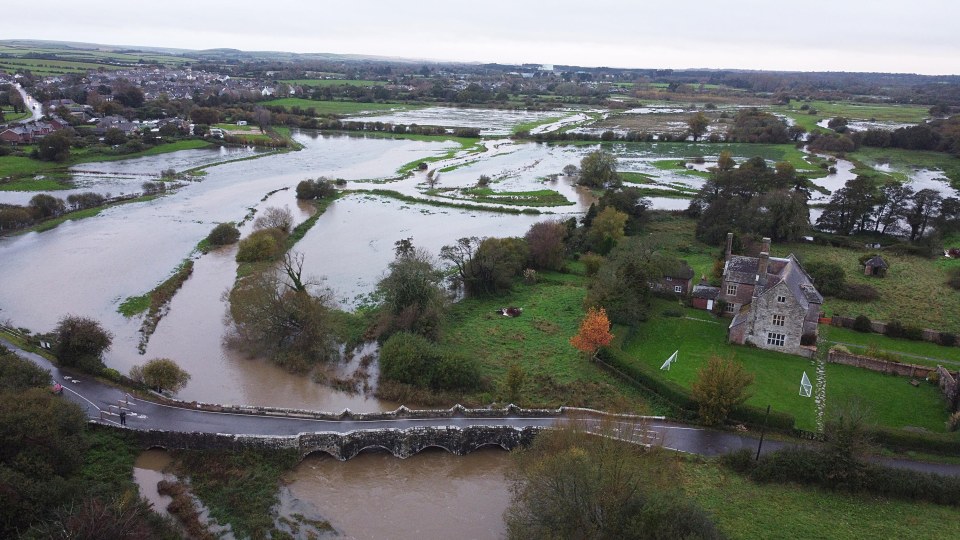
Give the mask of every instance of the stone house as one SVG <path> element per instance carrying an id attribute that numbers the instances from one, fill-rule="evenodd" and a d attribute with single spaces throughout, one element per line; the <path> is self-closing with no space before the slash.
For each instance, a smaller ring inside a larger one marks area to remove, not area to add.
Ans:
<path id="1" fill-rule="evenodd" d="M 785 258 L 769 257 L 770 239 L 764 237 L 762 250 L 758 257 L 732 256 L 732 234 L 728 234 L 724 271 L 718 299 L 726 302 L 725 313 L 733 316 L 728 333 L 728 341 L 737 344 L 752 344 L 760 348 L 812 357 L 815 344 L 819 314 L 823 299 L 814 286 L 813 281 L 793 254 Z M 807 346 L 801 344 L 805 335 L 811 344 Z"/>

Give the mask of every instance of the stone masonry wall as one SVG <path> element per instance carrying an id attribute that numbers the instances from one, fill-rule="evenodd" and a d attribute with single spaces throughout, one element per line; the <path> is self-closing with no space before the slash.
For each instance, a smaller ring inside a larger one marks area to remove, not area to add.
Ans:
<path id="1" fill-rule="evenodd" d="M 484 446 L 493 445 L 509 450 L 531 444 L 540 428 L 536 427 L 484 426 L 448 427 L 421 427 L 406 429 L 394 429 L 359 430 L 344 433 L 330 432 L 304 433 L 294 436 L 259 436 L 174 432 L 155 430 L 134 432 L 142 446 L 170 449 L 205 450 L 239 450 L 243 449 L 272 450 L 297 449 L 301 458 L 315 452 L 325 452 L 342 461 L 352 458 L 365 449 L 381 448 L 400 458 L 409 457 L 429 447 L 439 447 L 457 455 L 464 455 Z"/>
<path id="2" fill-rule="evenodd" d="M 917 365 L 893 362 L 870 357 L 846 353 L 840 351 L 830 350 L 828 357 L 828 362 L 858 367 L 874 371 L 899 375 L 900 376 L 919 378 L 925 378 L 935 369 L 930 367 Z"/>

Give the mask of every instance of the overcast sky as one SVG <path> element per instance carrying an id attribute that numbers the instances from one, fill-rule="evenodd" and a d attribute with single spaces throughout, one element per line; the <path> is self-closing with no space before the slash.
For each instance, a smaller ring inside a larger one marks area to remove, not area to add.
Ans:
<path id="1" fill-rule="evenodd" d="M 336 2 L 306 0 L 165 0 L 161 2 L 101 0 L 50 0 L 17 10 L 17 17 L 5 17 L 1 39 L 42 39 L 197 49 L 225 47 L 246 50 L 346 53 L 443 60 L 514 63 L 520 62 L 644 68 L 740 68 L 745 69 L 903 72 L 931 74 L 960 74 L 960 0 L 798 0 L 675 0 L 669 1 L 557 0 L 540 2 L 489 0 L 474 2 L 455 0 L 343 0 Z"/>

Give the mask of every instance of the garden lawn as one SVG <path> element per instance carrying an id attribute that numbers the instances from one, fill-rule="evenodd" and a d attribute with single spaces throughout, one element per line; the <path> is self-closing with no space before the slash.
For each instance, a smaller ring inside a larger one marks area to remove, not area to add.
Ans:
<path id="1" fill-rule="evenodd" d="M 903 339 L 897 339 L 874 333 L 862 333 L 847 328 L 821 326 L 821 336 L 830 341 L 844 344 L 851 352 L 856 353 L 864 352 L 872 346 L 879 350 L 902 354 L 901 361 L 905 363 L 912 363 L 920 365 L 935 365 L 943 363 L 952 370 L 960 366 L 946 365 L 950 363 L 960 364 L 960 347 L 947 347 L 924 341 L 915 341 Z"/>
<path id="2" fill-rule="evenodd" d="M 583 302 L 585 294 L 584 278 L 570 274 L 545 274 L 541 282 L 535 285 L 516 284 L 512 292 L 500 297 L 464 299 L 452 306 L 440 343 L 441 348 L 456 354 L 476 358 L 480 367 L 482 376 L 491 382 L 489 392 L 471 397 L 480 403 L 503 400 L 504 381 L 510 365 L 517 364 L 524 370 L 526 377 L 520 404 L 524 406 L 584 406 L 602 409 L 645 411 L 646 403 L 639 391 L 602 370 L 570 345 L 569 340 L 577 331 L 584 315 Z M 523 314 L 515 318 L 503 317 L 496 310 L 509 306 L 523 307 Z"/>
<path id="3" fill-rule="evenodd" d="M 945 424 L 948 417 L 948 411 L 946 402 L 936 385 L 922 380 L 917 388 L 910 384 L 910 378 L 888 375 L 851 366 L 835 364 L 827 364 L 826 378 L 827 418 L 831 418 L 831 411 L 856 399 L 867 406 L 867 422 L 874 422 L 884 427 L 902 428 L 907 427 L 923 428 L 930 431 L 942 433 L 946 431 Z"/>
<path id="4" fill-rule="evenodd" d="M 661 313 L 677 304 L 667 301 L 655 301 L 650 320 L 640 325 L 624 342 L 623 349 L 636 361 L 657 371 L 673 351 L 679 351 L 678 357 L 668 371 L 661 371 L 663 377 L 689 389 L 696 378 L 699 369 L 704 366 L 712 355 L 731 357 L 743 364 L 746 370 L 754 375 L 754 381 L 748 390 L 751 396 L 746 403 L 761 408 L 771 405 L 773 410 L 795 415 L 797 428 L 815 430 L 815 400 L 798 395 L 803 371 L 815 382 L 815 367 L 811 361 L 800 357 L 751 347 L 734 346 L 726 342 L 728 319 L 691 319 L 664 317 Z M 697 317 L 703 316 L 695 310 L 688 309 L 684 312 Z M 830 386 L 828 381 L 828 401 Z"/>
<path id="5" fill-rule="evenodd" d="M 956 536 L 957 508 L 926 503 L 900 501 L 871 496 L 851 495 L 791 484 L 757 484 L 712 462 L 698 463 L 691 460 L 681 464 L 682 489 L 713 516 L 714 521 L 730 539 L 789 538 L 846 539 L 879 538 L 941 539 Z"/>
<path id="6" fill-rule="evenodd" d="M 709 320 L 703 312 L 687 308 L 686 314 L 697 319 L 662 317 L 662 312 L 676 305 L 668 301 L 655 301 L 650 321 L 639 326 L 624 342 L 622 349 L 637 361 L 657 370 L 674 351 L 679 350 L 678 358 L 668 371 L 661 371 L 664 378 L 690 388 L 699 370 L 713 354 L 736 359 L 755 377 L 747 403 L 762 408 L 770 404 L 774 410 L 795 415 L 797 428 L 811 430 L 815 429 L 815 404 L 813 399 L 799 396 L 801 374 L 805 372 L 816 386 L 816 370 L 813 362 L 801 357 L 751 347 L 731 345 L 726 342 L 728 319 Z M 880 426 L 898 428 L 913 426 L 943 433 L 947 414 L 944 401 L 936 387 L 926 383 L 914 388 L 907 378 L 891 376 L 854 367 L 828 364 L 826 392 L 828 418 L 832 408 L 843 405 L 852 398 L 859 397 L 871 411 L 872 420 Z"/>

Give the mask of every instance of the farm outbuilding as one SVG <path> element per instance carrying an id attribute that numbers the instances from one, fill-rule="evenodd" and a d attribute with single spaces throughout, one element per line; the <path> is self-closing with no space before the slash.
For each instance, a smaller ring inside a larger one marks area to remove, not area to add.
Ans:
<path id="1" fill-rule="evenodd" d="M 876 255 L 864 262 L 864 275 L 869 276 L 873 276 L 884 277 L 889 265 L 881 256 Z"/>

